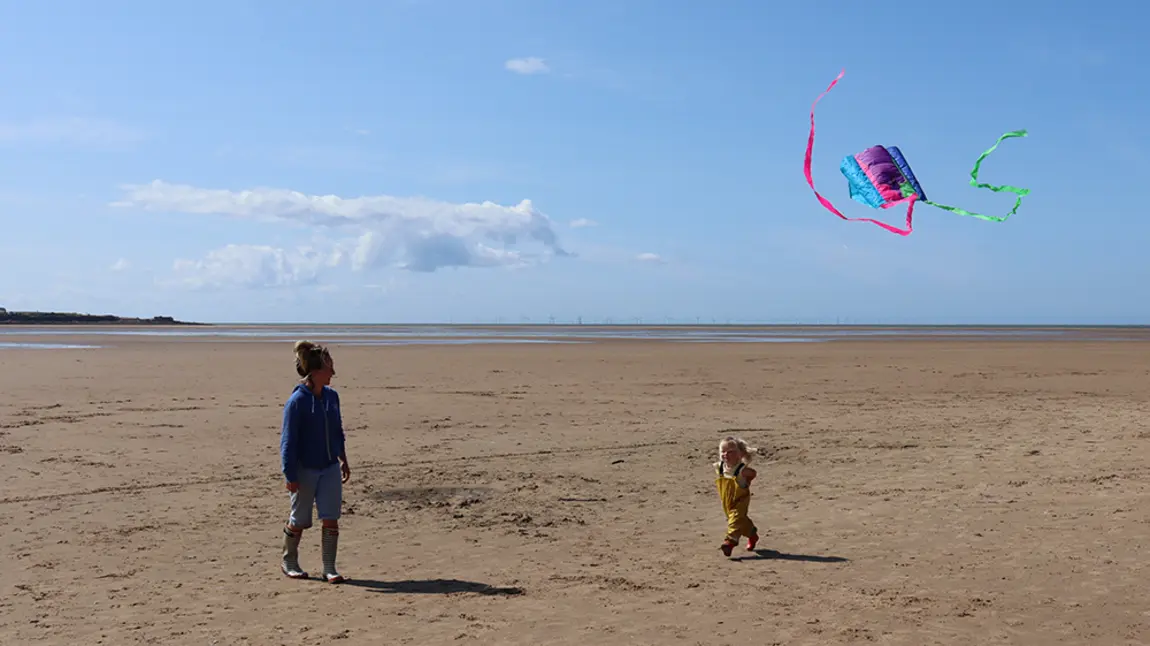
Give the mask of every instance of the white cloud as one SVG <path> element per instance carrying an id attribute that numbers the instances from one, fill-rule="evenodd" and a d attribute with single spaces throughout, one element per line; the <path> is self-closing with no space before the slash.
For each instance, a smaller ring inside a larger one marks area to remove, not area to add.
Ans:
<path id="1" fill-rule="evenodd" d="M 524 75 L 545 74 L 550 73 L 551 69 L 543 59 L 536 57 L 526 57 L 507 60 L 504 65 L 505 69 L 515 73 Z"/>
<path id="2" fill-rule="evenodd" d="M 243 245 L 231 244 L 222 248 L 208 252 L 204 258 L 199 260 L 178 259 L 172 264 L 177 278 L 167 282 L 198 289 L 224 287 L 251 288 L 285 287 L 315 283 L 321 269 L 334 265 L 338 258 L 334 253 L 307 247 L 291 250 L 261 245 Z"/>
<path id="3" fill-rule="evenodd" d="M 289 223 L 343 234 L 338 241 L 303 250 L 289 251 L 272 247 L 233 245 L 214 251 L 200 261 L 179 261 L 176 268 L 186 285 L 279 286 L 315 279 L 321 269 L 346 263 L 357 272 L 388 266 L 429 273 L 446 267 L 520 267 L 554 256 L 569 256 L 559 243 L 551 220 L 526 200 L 510 207 L 491 202 L 453 203 L 423 198 L 403 198 L 383 195 L 348 198 L 332 195 L 311 195 L 289 190 L 262 188 L 239 191 L 200 188 L 155 181 L 149 184 L 125 186 L 125 197 L 113 206 L 141 208 L 147 211 L 221 215 L 269 223 Z M 533 244 L 534 250 L 517 248 Z"/>
<path id="4" fill-rule="evenodd" d="M 114 272 L 121 272 L 126 270 L 130 268 L 130 262 L 123 258 L 119 258 L 109 269 Z"/>
<path id="5" fill-rule="evenodd" d="M 11 143 L 68 143 L 86 145 L 114 145 L 138 143 L 147 137 L 143 131 L 125 126 L 109 120 L 77 117 L 67 118 L 44 118 L 23 122 L 0 122 L 0 142 Z"/>
<path id="6" fill-rule="evenodd" d="M 599 224 L 595 221 L 590 219 L 584 218 L 581 218 L 573 220 L 568 224 L 572 228 L 581 228 L 597 226 Z"/>
<path id="7" fill-rule="evenodd" d="M 363 271 L 388 264 L 415 272 L 433 272 L 440 268 L 457 267 L 520 267 L 528 264 L 539 256 L 491 246 L 478 241 L 470 241 L 466 238 L 444 233 L 434 233 L 403 239 L 394 239 L 375 231 L 369 231 L 347 245 L 350 249 L 349 256 L 352 270 Z"/>
<path id="8" fill-rule="evenodd" d="M 641 253 L 636 256 L 636 260 L 643 262 L 656 263 L 661 263 L 665 262 L 664 258 L 657 254 L 649 252 L 644 252 L 646 253 Z"/>

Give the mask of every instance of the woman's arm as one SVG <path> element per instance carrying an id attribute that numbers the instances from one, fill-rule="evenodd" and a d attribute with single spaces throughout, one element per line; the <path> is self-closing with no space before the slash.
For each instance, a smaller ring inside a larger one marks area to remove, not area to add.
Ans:
<path id="1" fill-rule="evenodd" d="M 299 425 L 295 400 L 288 401 L 284 406 L 280 448 L 281 458 L 281 468 L 288 486 L 298 482 L 297 468 L 298 464 L 298 449 Z"/>
<path id="2" fill-rule="evenodd" d="M 341 450 L 338 458 L 341 463 L 341 473 L 343 482 L 347 482 L 350 477 L 350 468 L 347 456 L 346 447 L 346 435 L 344 431 L 342 415 L 342 409 L 338 394 L 335 395 L 337 423 L 337 429 L 340 439 Z"/>

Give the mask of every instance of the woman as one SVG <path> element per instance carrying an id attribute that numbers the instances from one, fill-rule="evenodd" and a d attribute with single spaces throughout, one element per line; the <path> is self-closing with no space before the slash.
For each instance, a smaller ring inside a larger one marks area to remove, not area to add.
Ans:
<path id="1" fill-rule="evenodd" d="M 301 579 L 309 576 L 299 565 L 298 550 L 303 530 L 312 526 L 312 506 L 316 507 L 322 526 L 322 558 L 324 579 L 332 584 L 344 581 L 335 566 L 339 533 L 338 521 L 341 514 L 342 486 L 351 476 L 345 449 L 345 440 L 337 391 L 328 386 L 335 373 L 333 360 L 327 348 L 307 341 L 295 343 L 296 371 L 302 378 L 285 404 L 280 446 L 282 470 L 290 496 L 291 508 L 290 515 L 284 530 L 285 537 L 281 569 L 288 577 Z"/>

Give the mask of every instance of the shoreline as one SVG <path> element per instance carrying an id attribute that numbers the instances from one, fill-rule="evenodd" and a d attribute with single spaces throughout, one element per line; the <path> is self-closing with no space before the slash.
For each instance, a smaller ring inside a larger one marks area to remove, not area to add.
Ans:
<path id="1" fill-rule="evenodd" d="M 11 326 L 94 326 L 98 327 L 115 326 L 208 326 L 212 324 L 177 320 L 172 317 L 160 315 L 149 318 L 125 317 L 109 314 L 97 315 L 68 312 L 20 311 L 9 311 L 0 307 L 0 325 Z"/>
<path id="2" fill-rule="evenodd" d="M 663 323 L 621 322 L 578 323 L 510 322 L 472 323 L 436 322 L 402 323 L 388 322 L 371 323 L 291 322 L 225 322 L 183 321 L 164 314 L 147 318 L 122 316 L 111 314 L 83 314 L 72 312 L 40 311 L 9 311 L 0 306 L 0 326 L 60 327 L 73 328 L 89 326 L 99 328 L 113 326 L 136 327 L 201 327 L 247 329 L 306 329 L 323 330 L 339 328 L 382 330 L 403 329 L 499 330 L 564 331 L 570 330 L 687 331 L 799 331 L 810 330 L 855 332 L 908 330 L 913 331 L 953 330 L 960 331 L 1091 331 L 1100 330 L 1150 333 L 1150 323 L 1107 324 L 1103 323 L 920 323 L 719 323 L 685 322 Z"/>

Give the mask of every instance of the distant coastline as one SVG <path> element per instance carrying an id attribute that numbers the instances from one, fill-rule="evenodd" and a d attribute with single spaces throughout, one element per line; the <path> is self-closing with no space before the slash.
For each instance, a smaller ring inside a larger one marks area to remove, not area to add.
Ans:
<path id="1" fill-rule="evenodd" d="M 201 326 L 209 324 L 203 323 L 180 321 L 168 316 L 155 316 L 150 318 L 122 317 L 108 314 L 102 315 L 83 314 L 70 312 L 12 311 L 0 307 L 0 325 L 33 325 L 40 324 L 51 325 L 74 324 L 123 325 L 156 325 Z"/>

